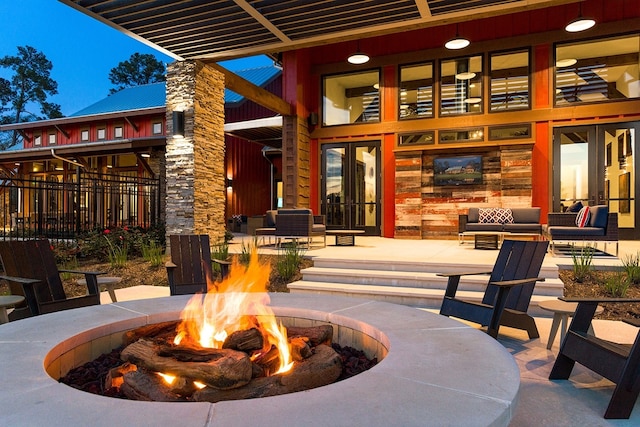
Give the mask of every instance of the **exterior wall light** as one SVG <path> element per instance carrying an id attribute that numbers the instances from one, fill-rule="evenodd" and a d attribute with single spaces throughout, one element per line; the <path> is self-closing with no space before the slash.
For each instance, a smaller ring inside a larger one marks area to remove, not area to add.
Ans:
<path id="1" fill-rule="evenodd" d="M 184 123 L 184 111 L 173 111 L 172 120 L 173 118 L 173 137 L 176 138 L 184 137 L 184 130 L 185 132 Z"/>

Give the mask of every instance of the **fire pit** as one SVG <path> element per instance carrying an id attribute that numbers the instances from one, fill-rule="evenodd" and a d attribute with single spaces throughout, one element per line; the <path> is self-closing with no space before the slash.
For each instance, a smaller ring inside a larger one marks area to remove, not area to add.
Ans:
<path id="1" fill-rule="evenodd" d="M 308 424 L 329 425 L 508 425 L 518 398 L 519 371 L 511 355 L 497 342 L 485 334 L 446 317 L 403 306 L 357 299 L 289 294 L 271 294 L 271 305 L 276 317 L 296 326 L 334 325 L 336 343 L 361 349 L 370 357 L 377 357 L 381 362 L 373 368 L 352 378 L 308 391 L 258 399 L 229 401 L 214 403 L 170 403 L 129 401 L 98 396 L 76 390 L 55 380 L 72 368 L 78 366 L 119 345 L 124 331 L 148 324 L 177 320 L 189 297 L 173 297 L 123 302 L 60 312 L 19 321 L 0 326 L 0 371 L 3 381 L 0 397 L 5 409 L 0 416 L 3 425 L 45 425 L 53 420 L 64 425 L 169 425 L 200 426 L 206 425 L 273 426 Z"/>

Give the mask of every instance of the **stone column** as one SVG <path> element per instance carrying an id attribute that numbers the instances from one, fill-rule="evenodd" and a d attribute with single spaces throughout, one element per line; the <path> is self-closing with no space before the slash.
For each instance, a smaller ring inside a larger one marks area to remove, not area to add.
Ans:
<path id="1" fill-rule="evenodd" d="M 209 234 L 212 244 L 224 240 L 225 220 L 224 216 L 226 200 L 224 166 L 224 76 L 214 69 L 199 61 L 177 61 L 167 66 L 167 103 L 166 108 L 167 122 L 166 171 L 166 228 L 167 236 L 173 234 Z M 173 111 L 182 111 L 184 115 L 184 137 L 174 137 Z"/>

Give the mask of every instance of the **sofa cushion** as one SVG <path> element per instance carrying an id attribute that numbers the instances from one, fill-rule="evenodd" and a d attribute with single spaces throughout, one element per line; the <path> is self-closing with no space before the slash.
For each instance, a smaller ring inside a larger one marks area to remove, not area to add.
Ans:
<path id="1" fill-rule="evenodd" d="M 562 237 L 566 238 L 570 238 L 575 237 L 581 240 L 586 237 L 593 236 L 604 236 L 605 232 L 604 228 L 597 227 L 593 227 L 585 226 L 587 227 L 564 226 L 549 226 L 546 231 L 550 235 L 552 239 L 556 239 L 561 240 Z"/>
<path id="2" fill-rule="evenodd" d="M 501 208 L 479 208 L 479 223 L 499 223 L 497 224 L 513 223 L 513 217 L 511 209 Z"/>
<path id="3" fill-rule="evenodd" d="M 598 205 L 590 208 L 590 219 L 589 226 L 594 227 L 606 228 L 608 221 L 608 206 L 604 205 Z"/>
<path id="4" fill-rule="evenodd" d="M 590 218 L 591 216 L 590 209 L 588 206 L 584 206 L 580 211 L 576 217 L 575 223 L 577 227 L 581 228 L 589 225 Z"/>
<path id="5" fill-rule="evenodd" d="M 541 233 L 542 229 L 541 224 L 535 223 L 513 223 L 511 224 L 504 224 L 504 231 L 508 232 L 517 233 Z"/>
<path id="6" fill-rule="evenodd" d="M 467 221 L 472 223 L 476 223 L 479 222 L 479 208 L 471 207 L 473 208 L 469 208 L 468 212 Z"/>
<path id="7" fill-rule="evenodd" d="M 502 231 L 503 227 L 503 225 L 498 223 L 467 223 L 466 227 L 466 231 Z"/>
<path id="8" fill-rule="evenodd" d="M 532 207 L 530 208 L 511 208 L 514 223 L 528 223 L 539 224 L 540 220 L 540 207 Z"/>

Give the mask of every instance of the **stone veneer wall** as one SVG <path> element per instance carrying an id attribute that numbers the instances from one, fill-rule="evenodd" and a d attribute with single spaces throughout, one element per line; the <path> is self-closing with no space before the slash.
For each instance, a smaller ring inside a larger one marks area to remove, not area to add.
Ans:
<path id="1" fill-rule="evenodd" d="M 166 234 L 208 234 L 213 242 L 223 241 L 225 230 L 225 182 L 224 159 L 225 152 L 224 139 L 224 75 L 200 61 L 177 61 L 167 66 L 167 131 L 166 162 Z M 172 114 L 174 110 L 185 112 L 185 138 L 173 138 Z"/>
<path id="2" fill-rule="evenodd" d="M 283 178 L 284 188 L 283 203 L 285 208 L 300 207 L 310 207 L 310 140 L 308 127 L 306 121 L 295 116 L 285 116 L 283 120 L 283 145 L 282 149 L 283 163 Z"/>
<path id="3" fill-rule="evenodd" d="M 462 152 L 447 152 L 446 156 L 465 155 L 482 155 L 483 183 L 478 185 L 458 186 L 434 186 L 433 160 L 446 154 L 426 151 L 397 152 L 395 163 L 396 172 L 395 199 L 396 210 L 395 229 L 395 237 L 412 239 L 435 238 L 454 238 L 458 232 L 458 215 L 466 213 L 469 207 L 530 207 L 532 202 L 532 146 L 491 147 L 484 151 Z"/>

